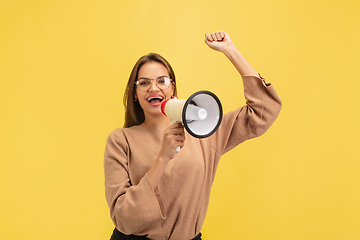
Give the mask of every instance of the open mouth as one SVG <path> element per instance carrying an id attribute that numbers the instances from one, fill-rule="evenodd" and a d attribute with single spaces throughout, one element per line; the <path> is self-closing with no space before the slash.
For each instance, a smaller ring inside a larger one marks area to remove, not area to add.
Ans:
<path id="1" fill-rule="evenodd" d="M 160 103 L 162 102 L 164 98 L 160 96 L 153 96 L 155 97 L 151 97 L 147 98 L 147 101 L 152 104 Z"/>

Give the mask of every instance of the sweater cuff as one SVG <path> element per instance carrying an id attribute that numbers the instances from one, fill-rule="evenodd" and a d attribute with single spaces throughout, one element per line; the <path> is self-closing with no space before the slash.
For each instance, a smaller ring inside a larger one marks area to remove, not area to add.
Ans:
<path id="1" fill-rule="evenodd" d="M 271 83 L 267 83 L 265 79 L 265 78 L 262 77 L 260 73 L 257 74 L 259 74 L 259 78 L 260 78 L 262 82 L 265 87 L 271 86 Z"/>
<path id="2" fill-rule="evenodd" d="M 163 220 L 167 219 L 166 218 L 166 213 L 164 205 L 159 192 L 158 188 L 156 186 L 155 190 L 153 190 L 151 185 L 150 182 L 149 177 L 148 179 L 148 175 L 146 172 L 145 176 L 148 187 L 147 188 L 152 190 L 153 193 L 155 194 L 159 209 L 160 209 L 160 215 Z"/>

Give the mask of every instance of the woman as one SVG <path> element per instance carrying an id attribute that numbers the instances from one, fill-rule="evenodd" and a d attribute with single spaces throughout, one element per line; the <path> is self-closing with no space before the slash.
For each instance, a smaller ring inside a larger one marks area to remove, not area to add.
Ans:
<path id="1" fill-rule="evenodd" d="M 240 53 L 225 32 L 220 31 L 205 35 L 205 43 L 212 49 L 224 53 L 242 76 L 247 104 L 235 111 L 225 114 L 218 130 L 211 137 L 203 139 L 194 138 L 185 131 L 182 123 L 171 124 L 169 119 L 163 115 L 160 108 L 161 102 L 176 95 L 176 85 L 174 72 L 166 60 L 157 54 L 150 54 L 143 57 L 136 63 L 131 73 L 125 94 L 124 103 L 126 108 L 125 123 L 124 128 L 115 130 L 109 135 L 106 146 L 104 167 L 105 173 L 106 198 L 110 209 L 111 217 L 116 227 L 111 239 L 154 239 L 158 240 L 167 239 L 201 239 L 200 231 L 205 218 L 209 200 L 211 186 L 214 179 L 217 166 L 221 155 L 248 139 L 259 136 L 269 128 L 280 112 L 281 102 L 272 85 L 267 83 L 251 66 Z M 179 153 L 175 153 L 178 146 L 182 149 Z"/>

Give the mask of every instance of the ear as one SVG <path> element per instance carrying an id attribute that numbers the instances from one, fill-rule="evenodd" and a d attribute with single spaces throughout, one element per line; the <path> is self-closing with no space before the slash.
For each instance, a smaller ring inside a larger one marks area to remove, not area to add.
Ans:
<path id="1" fill-rule="evenodd" d="M 172 96 L 174 96 L 175 92 L 175 88 L 173 84 L 172 86 Z"/>

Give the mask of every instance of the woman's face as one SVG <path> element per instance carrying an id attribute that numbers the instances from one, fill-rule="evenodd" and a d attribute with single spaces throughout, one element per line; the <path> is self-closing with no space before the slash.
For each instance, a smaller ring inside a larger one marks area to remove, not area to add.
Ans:
<path id="1" fill-rule="evenodd" d="M 146 91 L 140 91 L 136 86 L 136 91 L 135 98 L 138 98 L 139 103 L 143 110 L 145 115 L 145 119 L 150 117 L 154 117 L 163 115 L 161 111 L 161 104 L 163 101 L 171 98 L 173 94 L 173 85 L 171 82 L 169 88 L 165 90 L 160 89 L 156 84 L 155 79 L 151 83 L 150 88 Z M 139 69 L 138 76 L 137 80 L 141 78 L 156 79 L 163 76 L 170 78 L 167 68 L 159 62 L 147 62 Z"/>

